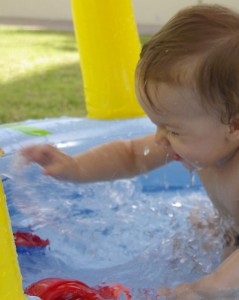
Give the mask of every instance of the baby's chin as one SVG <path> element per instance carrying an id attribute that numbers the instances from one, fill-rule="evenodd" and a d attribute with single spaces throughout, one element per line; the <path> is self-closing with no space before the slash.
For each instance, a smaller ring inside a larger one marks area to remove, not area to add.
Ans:
<path id="1" fill-rule="evenodd" d="M 184 167 L 191 172 L 198 170 L 199 170 L 202 168 L 195 163 L 190 162 L 184 159 L 177 154 L 174 154 L 173 159 L 176 161 L 181 162 Z"/>
<path id="2" fill-rule="evenodd" d="M 192 172 L 198 169 L 198 167 L 191 165 L 193 164 L 187 163 L 189 162 L 182 161 L 183 166 L 189 171 Z"/>

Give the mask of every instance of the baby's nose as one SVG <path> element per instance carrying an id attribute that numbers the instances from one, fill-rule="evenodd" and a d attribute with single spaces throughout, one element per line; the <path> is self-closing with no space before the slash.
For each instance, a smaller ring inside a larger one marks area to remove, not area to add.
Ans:
<path id="1" fill-rule="evenodd" d="M 162 128 L 158 128 L 155 135 L 155 142 L 160 146 L 164 146 L 162 147 L 168 148 L 168 147 L 170 144 L 168 139 L 167 138 L 167 133 L 166 129 Z"/>

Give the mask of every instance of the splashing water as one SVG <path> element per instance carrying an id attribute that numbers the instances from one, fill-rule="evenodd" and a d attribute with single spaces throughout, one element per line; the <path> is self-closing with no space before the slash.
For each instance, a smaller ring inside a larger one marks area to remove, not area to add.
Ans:
<path id="1" fill-rule="evenodd" d="M 142 176 L 129 180 L 120 180 L 109 183 L 85 184 L 75 184 L 58 182 L 48 177 L 42 176 L 38 166 L 23 168 L 20 159 L 12 171 L 11 179 L 4 180 L 4 185 L 7 196 L 12 222 L 14 229 L 30 230 L 42 237 L 50 240 L 50 247 L 44 250 L 28 251 L 19 252 L 19 259 L 25 286 L 40 279 L 48 277 L 74 278 L 85 282 L 90 285 L 95 285 L 102 282 L 113 283 L 118 282 L 134 289 L 133 299 L 137 299 L 140 289 L 149 288 L 156 289 L 163 285 L 173 286 L 182 282 L 194 280 L 212 271 L 219 263 L 222 252 L 223 232 L 220 220 L 208 199 L 203 189 L 199 186 L 191 186 L 176 190 L 169 187 L 163 190 L 156 187 L 153 192 L 148 193 Z"/>

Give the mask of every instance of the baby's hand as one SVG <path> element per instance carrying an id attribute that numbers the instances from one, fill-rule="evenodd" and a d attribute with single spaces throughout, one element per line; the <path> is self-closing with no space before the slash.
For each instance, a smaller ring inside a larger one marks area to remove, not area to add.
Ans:
<path id="1" fill-rule="evenodd" d="M 21 150 L 21 155 L 29 162 L 34 162 L 40 165 L 43 169 L 43 174 L 54 177 L 55 179 L 62 180 L 75 181 L 76 164 L 74 158 L 70 156 L 56 148 L 50 145 L 36 145 L 30 146 L 25 148 Z"/>

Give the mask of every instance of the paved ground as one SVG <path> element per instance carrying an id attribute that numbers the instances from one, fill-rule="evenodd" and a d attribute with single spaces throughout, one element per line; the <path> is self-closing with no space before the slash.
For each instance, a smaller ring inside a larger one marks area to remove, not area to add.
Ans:
<path id="1" fill-rule="evenodd" d="M 35 30 L 43 29 L 47 29 L 61 31 L 73 31 L 73 23 L 70 21 L 58 21 L 40 20 L 36 20 L 12 18 L 5 18 L 1 17 L 0 20 L 0 25 L 6 25 L 19 26 L 29 28 Z M 141 34 L 148 34 L 150 35 L 154 33 L 158 30 L 157 26 L 139 24 L 138 27 L 138 32 Z"/>

